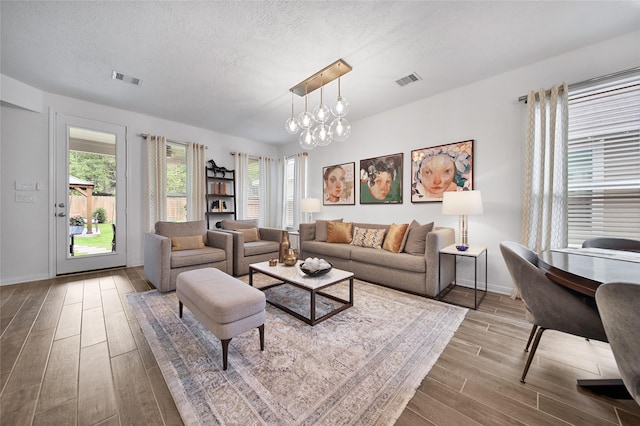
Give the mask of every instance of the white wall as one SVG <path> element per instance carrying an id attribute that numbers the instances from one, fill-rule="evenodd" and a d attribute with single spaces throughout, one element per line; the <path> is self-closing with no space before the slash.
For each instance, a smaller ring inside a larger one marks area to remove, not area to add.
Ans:
<path id="1" fill-rule="evenodd" d="M 1 156 L 0 185 L 1 191 L 0 240 L 0 284 L 9 284 L 49 278 L 51 271 L 53 227 L 53 210 L 50 205 L 50 193 L 54 188 L 52 173 L 49 169 L 49 109 L 55 111 L 127 126 L 128 185 L 127 231 L 127 266 L 137 266 L 143 264 L 144 202 L 144 184 L 145 180 L 143 139 L 137 135 L 141 133 L 159 134 L 176 141 L 195 141 L 207 145 L 206 158 L 215 160 L 218 165 L 233 169 L 233 158 L 229 152 L 241 150 L 255 155 L 276 157 L 277 147 L 132 112 L 86 102 L 45 92 L 43 113 L 32 112 L 3 103 L 1 110 L 1 129 L 0 150 Z M 15 183 L 16 179 L 39 182 L 42 189 L 35 192 L 36 203 L 15 203 Z"/>
<path id="2" fill-rule="evenodd" d="M 469 216 L 469 243 L 488 246 L 489 262 L 488 275 L 489 289 L 508 294 L 512 289 L 512 284 L 499 250 L 499 242 L 506 240 L 520 241 L 523 178 L 526 105 L 516 98 L 538 88 L 546 88 L 565 81 L 569 84 L 627 69 L 640 65 L 639 31 L 630 34 L 556 57 L 435 96 L 353 123 L 351 136 L 347 141 L 313 149 L 308 156 L 309 184 L 309 196 L 322 198 L 322 167 L 342 163 L 354 161 L 357 169 L 361 159 L 403 152 L 404 156 L 403 205 L 360 205 L 358 188 L 356 206 L 326 206 L 314 217 L 328 219 L 341 217 L 348 221 L 387 223 L 407 223 L 414 219 L 422 223 L 435 221 L 436 226 L 450 226 L 458 230 L 457 217 L 441 215 L 441 203 L 412 204 L 410 200 L 410 150 L 474 139 L 474 188 L 482 191 L 484 215 Z M 460 265 L 459 274 L 467 284 L 473 277 L 473 262 Z M 301 150 L 296 143 L 290 143 L 280 151 L 287 155 Z M 357 109 L 357 102 L 350 98 L 352 110 Z M 409 86 L 398 90 L 411 90 Z M 343 94 L 350 97 L 347 89 Z"/>

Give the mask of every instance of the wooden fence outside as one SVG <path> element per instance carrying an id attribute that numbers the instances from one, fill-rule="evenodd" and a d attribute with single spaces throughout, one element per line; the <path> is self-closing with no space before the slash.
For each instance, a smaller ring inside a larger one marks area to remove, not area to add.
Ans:
<path id="1" fill-rule="evenodd" d="M 170 197 L 167 201 L 167 221 L 186 221 L 186 197 Z M 96 209 L 101 207 L 106 210 L 106 222 L 112 222 L 115 215 L 115 196 L 92 196 L 93 211 L 91 215 Z M 70 195 L 70 216 L 77 214 L 86 218 L 86 197 L 79 195 Z"/>

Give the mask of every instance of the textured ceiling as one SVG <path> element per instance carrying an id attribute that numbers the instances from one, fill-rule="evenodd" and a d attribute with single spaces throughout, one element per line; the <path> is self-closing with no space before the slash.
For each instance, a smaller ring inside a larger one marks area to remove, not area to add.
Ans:
<path id="1" fill-rule="evenodd" d="M 138 112 L 267 143 L 286 143 L 297 139 L 284 131 L 284 122 L 291 112 L 289 88 L 341 57 L 354 68 L 342 78 L 342 93 L 351 103 L 350 122 L 593 43 L 640 29 L 640 2 L 595 1 L 591 2 L 410 2 L 388 1 L 327 2 L 225 1 L 193 2 L 7 1 L 0 1 L 1 28 L 1 73 L 46 91 Z M 110 79 L 113 69 L 144 80 L 140 88 Z M 415 71 L 424 79 L 402 88 L 394 81 Z M 326 104 L 336 96 L 336 82 L 325 86 Z M 319 102 L 319 92 L 309 95 L 310 109 Z M 296 114 L 303 108 L 303 100 L 296 96 Z"/>

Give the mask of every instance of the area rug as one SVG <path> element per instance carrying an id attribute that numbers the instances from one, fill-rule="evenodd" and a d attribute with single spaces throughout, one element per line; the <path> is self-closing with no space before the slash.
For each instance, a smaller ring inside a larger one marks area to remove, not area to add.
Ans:
<path id="1" fill-rule="evenodd" d="M 222 370 L 221 343 L 185 308 L 182 320 L 178 316 L 178 303 L 175 293 L 150 292 L 130 294 L 128 299 L 149 343 L 185 425 L 241 424 L 290 425 L 343 425 L 347 424 L 390 425 L 398 418 L 464 318 L 466 309 L 355 280 L 354 306 L 314 326 L 310 326 L 267 303 L 265 330 L 265 352 L 260 352 L 258 332 L 254 330 L 232 339 L 229 349 L 229 366 L 227 372 Z M 348 285 L 344 283 L 332 287 L 333 294 L 347 299 Z M 288 289 L 287 300 L 294 304 L 297 296 Z"/>

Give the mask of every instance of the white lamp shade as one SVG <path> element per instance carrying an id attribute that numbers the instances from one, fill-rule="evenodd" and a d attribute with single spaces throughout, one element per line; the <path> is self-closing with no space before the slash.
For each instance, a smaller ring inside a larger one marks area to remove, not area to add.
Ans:
<path id="1" fill-rule="evenodd" d="M 316 198 L 305 198 L 301 200 L 301 204 L 300 206 L 301 212 L 308 213 L 315 213 L 320 212 L 322 208 L 320 199 Z"/>
<path id="2" fill-rule="evenodd" d="M 442 214 L 449 215 L 460 215 L 483 214 L 483 207 L 482 203 L 481 192 L 476 190 L 477 191 L 465 191 L 445 192 L 443 193 Z"/>

